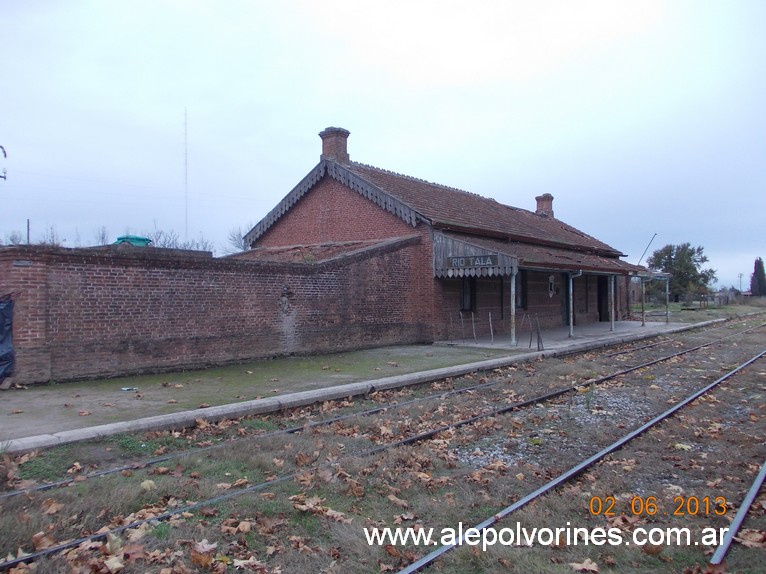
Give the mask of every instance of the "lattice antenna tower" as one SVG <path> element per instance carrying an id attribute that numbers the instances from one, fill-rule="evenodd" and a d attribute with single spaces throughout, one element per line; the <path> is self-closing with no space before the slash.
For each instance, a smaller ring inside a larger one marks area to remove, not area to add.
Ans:
<path id="1" fill-rule="evenodd" d="M 0 174 L 0 178 L 4 179 L 2 180 L 7 180 L 6 170 L 4 167 L 2 170 L 2 174 Z M 5 149 L 4 147 L 0 145 L 0 151 L 1 151 L 4 158 L 7 158 L 7 154 Z"/>
<path id="2" fill-rule="evenodd" d="M 185 106 L 184 113 L 184 205 L 185 212 L 184 215 L 184 237 L 185 241 L 188 241 L 188 148 L 187 109 Z"/>

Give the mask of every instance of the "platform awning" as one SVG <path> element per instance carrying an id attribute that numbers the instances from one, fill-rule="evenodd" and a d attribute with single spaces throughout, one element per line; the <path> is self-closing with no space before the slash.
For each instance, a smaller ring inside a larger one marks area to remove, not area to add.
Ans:
<path id="1" fill-rule="evenodd" d="M 544 271 L 581 272 L 591 274 L 635 276 L 649 272 L 645 267 L 634 265 L 615 257 L 608 257 L 599 253 L 591 253 L 550 246 L 529 244 L 482 237 L 465 237 L 446 232 L 438 232 L 442 234 L 445 241 L 454 241 L 467 243 L 484 253 L 495 253 L 502 254 L 514 260 L 518 268 Z M 435 260 L 437 239 L 435 234 Z"/>
<path id="2" fill-rule="evenodd" d="M 438 278 L 467 277 L 500 277 L 515 274 L 518 268 L 518 260 L 515 256 L 475 244 L 469 240 L 465 240 L 434 231 L 434 276 Z"/>

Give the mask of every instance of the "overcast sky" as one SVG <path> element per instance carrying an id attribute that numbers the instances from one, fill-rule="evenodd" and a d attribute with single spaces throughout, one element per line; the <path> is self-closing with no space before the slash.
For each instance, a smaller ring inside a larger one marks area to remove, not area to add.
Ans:
<path id="1" fill-rule="evenodd" d="M 534 211 L 536 194 L 553 194 L 555 216 L 623 251 L 634 264 L 656 232 L 651 249 L 687 242 L 703 247 L 722 284 L 748 287 L 755 257 L 766 257 L 764 226 L 766 165 L 766 1 L 497 1 L 226 1 L 0 1 L 3 52 L 0 67 L 0 142 L 9 156 L 0 160 L 8 179 L 0 182 L 0 239 L 15 231 L 25 234 L 29 218 L 33 242 L 53 227 L 66 246 L 93 245 L 99 228 L 105 225 L 111 237 L 158 228 L 212 241 L 221 255 L 231 229 L 249 230 L 318 162 L 322 144 L 317 132 L 331 125 L 350 130 L 349 152 L 353 160 L 459 188 Z"/>

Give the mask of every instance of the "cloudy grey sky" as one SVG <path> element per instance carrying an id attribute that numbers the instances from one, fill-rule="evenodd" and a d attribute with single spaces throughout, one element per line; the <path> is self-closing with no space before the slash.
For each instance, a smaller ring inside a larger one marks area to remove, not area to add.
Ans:
<path id="1" fill-rule="evenodd" d="M 555 216 L 622 250 L 634 264 L 655 232 L 654 248 L 686 242 L 703 246 L 723 285 L 747 284 L 756 256 L 766 257 L 763 227 L 766 179 L 766 2 L 696 0 L 623 2 L 603 1 L 309 1 L 30 1 L 0 0 L 3 49 L 0 71 L 0 142 L 9 155 L 0 159 L 8 180 L 0 180 L 0 239 L 31 224 L 33 241 L 52 227 L 67 246 L 93 244 L 101 225 L 114 237 L 158 228 L 213 241 L 221 254 L 230 230 L 257 222 L 318 162 L 321 145 L 318 132 L 331 125 L 349 129 L 351 159 L 477 193 L 532 210 L 536 194 L 553 193 Z"/>

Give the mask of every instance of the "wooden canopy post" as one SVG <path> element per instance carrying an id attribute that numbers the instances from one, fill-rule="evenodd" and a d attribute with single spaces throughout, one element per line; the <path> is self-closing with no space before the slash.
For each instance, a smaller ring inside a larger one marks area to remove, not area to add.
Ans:
<path id="1" fill-rule="evenodd" d="M 609 303 L 610 325 L 610 331 L 613 332 L 615 331 L 615 275 L 609 275 Z"/>
<path id="2" fill-rule="evenodd" d="M 515 265 L 511 270 L 510 293 L 510 310 L 511 332 L 511 345 L 515 346 L 517 345 L 516 332 L 516 308 L 515 304 L 516 294 L 516 278 L 518 270 Z"/>

